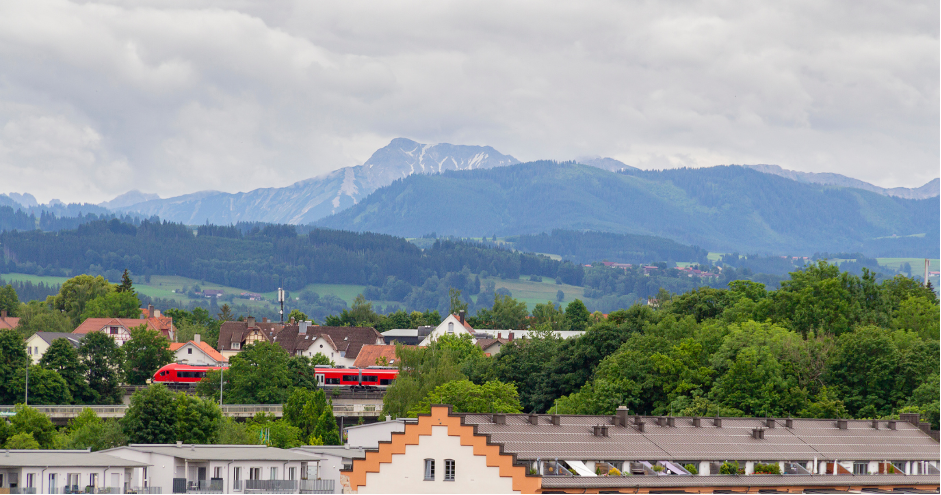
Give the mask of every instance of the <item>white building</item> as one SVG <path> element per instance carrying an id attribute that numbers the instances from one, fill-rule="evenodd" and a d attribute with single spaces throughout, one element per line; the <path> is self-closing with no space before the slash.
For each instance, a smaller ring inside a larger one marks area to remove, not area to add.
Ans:
<path id="1" fill-rule="evenodd" d="M 388 441 L 394 432 L 401 432 L 405 430 L 405 424 L 417 422 L 415 418 L 404 418 L 392 419 L 387 416 L 387 420 L 378 422 L 347 427 L 345 430 L 347 435 L 347 444 L 356 447 L 373 449 L 378 448 L 380 441 Z"/>
<path id="2" fill-rule="evenodd" d="M 170 343 L 169 348 L 175 355 L 175 362 L 195 366 L 222 366 L 226 364 L 227 360 L 221 353 L 205 342 L 201 341 L 200 334 L 195 334 L 194 340 L 184 343 Z"/>
<path id="3" fill-rule="evenodd" d="M 135 485 L 129 484 L 131 472 L 136 469 L 146 469 L 147 463 L 124 459 L 102 453 L 79 450 L 7 450 L 0 454 L 0 493 L 62 493 L 66 488 L 73 493 L 87 493 L 87 486 L 92 488 L 91 493 L 100 493 L 104 488 L 121 494 Z"/>
<path id="4" fill-rule="evenodd" d="M 36 332 L 26 340 L 27 353 L 32 361 L 32 364 L 38 364 L 45 353 L 51 345 L 54 340 L 59 339 L 67 339 L 76 349 L 85 335 L 78 335 L 69 333 L 53 332 Z"/>
<path id="5" fill-rule="evenodd" d="M 309 470 L 316 472 L 319 458 L 297 452 L 260 445 L 186 445 L 179 443 L 175 445 L 134 444 L 102 451 L 108 455 L 141 463 L 152 467 L 135 469 L 131 473 L 131 484 L 136 486 L 160 487 L 163 493 L 178 493 L 182 490 L 217 491 L 224 493 L 272 493 L 297 493 L 309 479 Z"/>
<path id="6" fill-rule="evenodd" d="M 423 339 L 418 345 L 424 347 L 428 346 L 433 341 L 444 335 L 451 335 L 455 336 L 468 335 L 473 339 L 475 330 L 464 319 L 463 315 L 458 315 L 450 314 Z"/>
<path id="7" fill-rule="evenodd" d="M 340 481 L 341 471 L 350 468 L 354 459 L 361 459 L 365 457 L 365 449 L 351 446 L 348 444 L 343 446 L 303 446 L 291 450 L 322 459 L 320 460 L 318 471 L 310 473 L 311 479 L 321 480 L 325 490 L 332 489 L 332 493 L 342 493 L 342 487 Z M 319 493 L 327 493 L 326 490 Z"/>

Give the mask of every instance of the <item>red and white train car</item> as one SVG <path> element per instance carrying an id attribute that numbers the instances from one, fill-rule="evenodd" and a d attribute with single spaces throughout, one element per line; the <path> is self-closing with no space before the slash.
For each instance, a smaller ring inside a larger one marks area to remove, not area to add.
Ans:
<path id="1" fill-rule="evenodd" d="M 334 368 L 327 366 L 315 366 L 315 375 L 317 383 L 321 388 L 384 389 L 391 385 L 397 376 L 398 368 L 389 367 L 349 368 Z M 203 379 L 208 371 L 220 370 L 220 367 L 204 366 L 194 366 L 182 364 L 168 364 L 157 371 L 153 378 L 153 382 L 162 383 L 197 383 Z"/>

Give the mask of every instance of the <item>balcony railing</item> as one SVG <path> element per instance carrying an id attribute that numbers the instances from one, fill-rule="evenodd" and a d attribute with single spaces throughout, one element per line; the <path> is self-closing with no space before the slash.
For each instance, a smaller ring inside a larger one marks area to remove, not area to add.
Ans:
<path id="1" fill-rule="evenodd" d="M 301 480 L 299 483 L 299 489 L 301 494 L 327 494 L 334 493 L 335 480 Z"/>
<path id="2" fill-rule="evenodd" d="M 245 480 L 245 493 L 296 493 L 298 489 L 298 480 Z"/>

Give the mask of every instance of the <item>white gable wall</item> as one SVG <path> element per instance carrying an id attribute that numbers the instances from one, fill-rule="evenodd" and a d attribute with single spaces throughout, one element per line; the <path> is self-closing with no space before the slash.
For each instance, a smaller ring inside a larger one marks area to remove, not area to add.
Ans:
<path id="1" fill-rule="evenodd" d="M 367 474 L 367 483 L 359 488 L 358 493 L 521 493 L 512 489 L 512 477 L 500 477 L 499 468 L 488 466 L 486 457 L 473 455 L 473 446 L 462 446 L 458 436 L 449 436 L 447 426 L 433 426 L 431 436 L 420 436 L 419 445 L 408 445 L 403 455 L 393 455 L 391 463 L 381 463 L 379 472 L 371 472 Z M 424 481 L 425 459 L 435 459 L 435 479 L 431 481 Z M 444 481 L 446 459 L 453 459 L 455 463 L 455 481 Z"/>
<path id="2" fill-rule="evenodd" d="M 450 315 L 442 321 L 419 345 L 424 347 L 430 345 L 431 341 L 435 340 L 441 336 L 450 334 L 459 336 L 463 334 L 472 335 L 464 326 L 457 317 L 453 315 Z M 472 340 L 476 343 L 476 338 Z"/>

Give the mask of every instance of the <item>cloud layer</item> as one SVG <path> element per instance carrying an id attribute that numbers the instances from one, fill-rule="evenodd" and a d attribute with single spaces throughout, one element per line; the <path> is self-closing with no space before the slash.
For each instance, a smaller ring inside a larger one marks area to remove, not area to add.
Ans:
<path id="1" fill-rule="evenodd" d="M 939 3 L 935 2 L 532 2 L 189 1 L 79 2 L 32 0 L 0 3 L 0 180 L 0 192 L 32 192 L 38 199 L 99 202 L 134 188 L 166 197 L 207 189 L 234 191 L 287 184 L 366 160 L 371 152 L 399 135 L 420 141 L 490 145 L 521 160 L 602 155 L 647 168 L 766 162 L 801 171 L 841 173 L 884 186 L 918 186 L 939 175 Z"/>

